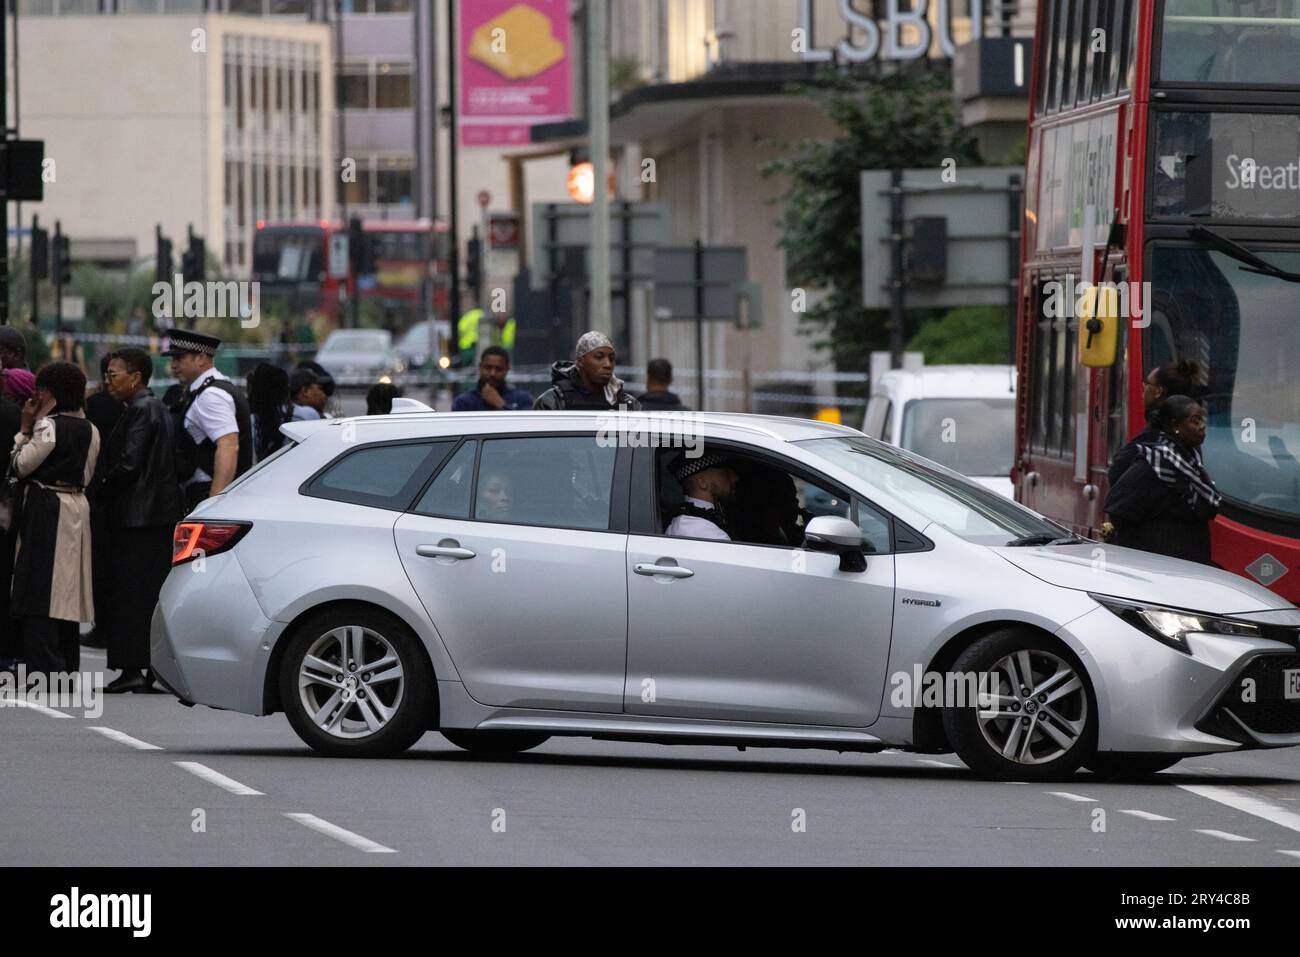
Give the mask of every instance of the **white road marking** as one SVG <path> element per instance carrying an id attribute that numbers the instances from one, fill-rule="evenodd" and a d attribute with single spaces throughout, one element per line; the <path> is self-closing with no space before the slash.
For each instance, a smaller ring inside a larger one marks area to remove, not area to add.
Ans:
<path id="1" fill-rule="evenodd" d="M 234 794 L 244 796 L 262 796 L 263 792 L 258 791 L 228 777 L 198 762 L 182 761 L 172 762 L 177 766 L 208 782 L 216 785 Z"/>
<path id="2" fill-rule="evenodd" d="M 1300 858 L 1300 851 L 1292 850 L 1278 850 L 1278 853 L 1284 855 Z"/>
<path id="3" fill-rule="evenodd" d="M 117 730 L 104 726 L 90 726 L 89 730 L 96 732 L 112 740 L 142 751 L 155 750 L 165 750 L 160 747 L 140 740 Z"/>
<path id="4" fill-rule="evenodd" d="M 1144 820 L 1155 821 L 1162 821 L 1166 822 L 1175 821 L 1176 819 L 1151 812 L 1135 809 L 1121 809 L 1120 813 L 1124 813 Z"/>
<path id="5" fill-rule="evenodd" d="M 918 763 L 926 764 L 933 766 L 949 768 L 959 768 L 960 766 L 955 764 L 934 759 L 917 759 Z"/>
<path id="6" fill-rule="evenodd" d="M 1195 829 L 1196 833 L 1200 833 L 1209 836 L 1232 842 L 1255 842 L 1257 839 L 1242 836 L 1222 831 L 1210 829 Z"/>
<path id="7" fill-rule="evenodd" d="M 1178 785 L 1182 789 L 1263 819 L 1300 833 L 1300 813 L 1283 808 L 1243 791 L 1222 786 Z"/>
<path id="8" fill-rule="evenodd" d="M 286 812 L 285 816 L 300 823 L 309 828 L 367 853 L 397 853 L 394 849 L 384 846 L 309 813 L 295 812 Z"/>
<path id="9" fill-rule="evenodd" d="M 4 697 L 0 702 L 0 706 L 14 706 L 31 709 L 54 718 L 70 718 L 74 716 L 35 702 L 20 698 Z"/>
<path id="10" fill-rule="evenodd" d="M 1096 799 L 1064 791 L 1049 791 L 1045 793 L 1075 802 L 1096 803 Z"/>

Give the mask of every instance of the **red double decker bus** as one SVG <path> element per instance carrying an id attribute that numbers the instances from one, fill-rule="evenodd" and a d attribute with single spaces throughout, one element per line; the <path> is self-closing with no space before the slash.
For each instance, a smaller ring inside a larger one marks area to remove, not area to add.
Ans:
<path id="1" fill-rule="evenodd" d="M 1020 382 L 1014 478 L 1018 500 L 1086 534 L 1100 534 L 1110 458 L 1144 424 L 1143 379 L 1150 370 L 1176 359 L 1195 358 L 1206 372 L 1202 392 L 1209 419 L 1203 457 L 1225 500 L 1212 529 L 1213 559 L 1228 570 L 1255 578 L 1294 602 L 1300 600 L 1300 151 L 1300 0 L 1040 0 L 1033 64 L 1017 355 Z M 1086 281 L 1116 290 L 1098 306 L 1076 291 Z"/>
<path id="2" fill-rule="evenodd" d="M 427 219 L 389 220 L 363 220 L 363 228 L 370 246 L 375 273 L 360 278 L 352 274 L 348 254 L 346 225 L 336 222 L 262 221 L 257 224 L 253 250 L 253 279 L 261 283 L 263 302 L 280 304 L 292 315 L 318 313 L 337 323 L 341 303 L 359 293 L 362 302 L 375 302 L 382 308 L 386 323 L 404 329 L 425 318 L 426 304 L 430 302 L 437 316 L 444 316 L 447 306 L 448 226 Z"/>

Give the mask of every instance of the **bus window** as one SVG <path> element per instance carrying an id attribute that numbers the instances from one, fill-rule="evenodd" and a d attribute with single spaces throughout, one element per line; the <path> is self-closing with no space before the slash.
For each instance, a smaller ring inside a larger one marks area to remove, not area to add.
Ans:
<path id="1" fill-rule="evenodd" d="M 1226 4 L 1213 0 L 1166 0 L 1160 31 L 1160 81 L 1176 83 L 1239 84 L 1300 85 L 1300 0 L 1247 0 Z"/>

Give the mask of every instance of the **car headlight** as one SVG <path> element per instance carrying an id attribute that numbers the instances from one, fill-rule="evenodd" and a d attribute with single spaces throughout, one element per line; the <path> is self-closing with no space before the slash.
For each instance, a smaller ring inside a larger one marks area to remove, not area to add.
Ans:
<path id="1" fill-rule="evenodd" d="M 1131 601 L 1090 593 L 1094 600 L 1134 627 L 1161 642 L 1189 655 L 1191 651 L 1185 635 L 1196 633 L 1248 638 L 1261 636 L 1259 626 L 1253 623 L 1175 608 Z"/>

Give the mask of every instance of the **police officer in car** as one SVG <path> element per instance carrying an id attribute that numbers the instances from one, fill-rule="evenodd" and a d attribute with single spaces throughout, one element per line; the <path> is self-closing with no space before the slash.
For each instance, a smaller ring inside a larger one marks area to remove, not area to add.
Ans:
<path id="1" fill-rule="evenodd" d="M 670 472 L 681 485 L 686 497 L 684 501 L 673 510 L 674 515 L 665 533 L 670 536 L 730 541 L 722 503 L 734 495 L 739 476 L 730 460 L 723 453 L 706 453 L 693 458 L 681 453 L 670 465 Z"/>

